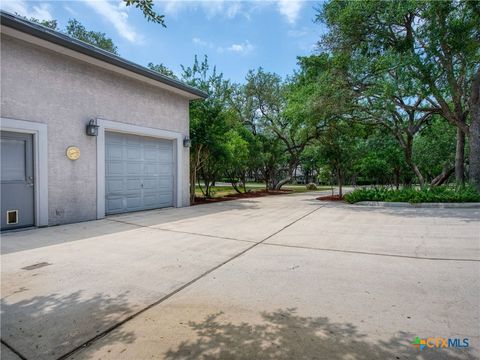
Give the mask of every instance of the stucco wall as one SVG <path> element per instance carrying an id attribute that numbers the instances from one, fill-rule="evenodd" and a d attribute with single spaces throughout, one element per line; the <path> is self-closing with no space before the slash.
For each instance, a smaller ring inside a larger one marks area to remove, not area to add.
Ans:
<path id="1" fill-rule="evenodd" d="M 1 41 L 1 117 L 45 123 L 48 125 L 48 140 L 49 224 L 57 224 L 96 219 L 96 137 L 85 136 L 85 127 L 90 118 L 100 118 L 148 127 L 179 132 L 185 135 L 189 133 L 188 114 L 188 100 L 181 96 L 145 83 L 116 74 L 2 34 Z M 189 200 L 188 177 L 189 160 L 188 151 L 183 152 L 183 204 L 188 206 Z M 73 145 L 80 147 L 81 155 L 80 160 L 72 161 L 65 156 L 66 148 Z"/>

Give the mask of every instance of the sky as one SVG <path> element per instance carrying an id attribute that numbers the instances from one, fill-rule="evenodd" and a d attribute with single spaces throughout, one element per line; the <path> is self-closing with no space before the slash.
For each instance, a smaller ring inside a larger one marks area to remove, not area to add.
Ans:
<path id="1" fill-rule="evenodd" d="M 223 0 L 210 1 L 154 0 L 155 11 L 165 15 L 166 28 L 146 20 L 141 11 L 132 7 L 126 7 L 123 1 L 115 0 L 85 0 L 63 1 L 33 0 L 0 0 L 0 6 L 4 10 L 21 15 L 46 20 L 57 19 L 60 28 L 64 28 L 70 17 L 79 20 L 87 29 L 106 33 L 117 45 L 120 56 L 144 66 L 151 62 L 156 64 L 162 63 L 177 74 L 181 73 L 181 64 L 188 66 L 193 65 L 194 56 L 208 56 L 210 65 L 215 65 L 218 71 L 223 73 L 225 78 L 239 83 L 244 82 L 248 70 L 262 67 L 267 71 L 275 72 L 283 77 L 293 73 L 297 66 L 297 56 L 309 55 L 315 52 L 315 44 L 326 30 L 322 24 L 314 23 L 316 10 L 320 5 L 320 1 L 279 0 L 275 1 L 231 1 Z"/>

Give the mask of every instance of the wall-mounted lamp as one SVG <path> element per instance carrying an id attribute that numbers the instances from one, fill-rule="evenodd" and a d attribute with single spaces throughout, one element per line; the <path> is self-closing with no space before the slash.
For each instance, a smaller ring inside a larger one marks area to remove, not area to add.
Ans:
<path id="1" fill-rule="evenodd" d="M 191 139 L 189 137 L 185 137 L 183 140 L 183 146 L 187 148 L 190 148 L 191 146 Z"/>
<path id="2" fill-rule="evenodd" d="M 86 134 L 89 136 L 97 136 L 98 134 L 98 130 L 99 126 L 97 124 L 96 126 L 95 120 L 91 119 L 87 125 L 86 128 Z"/>

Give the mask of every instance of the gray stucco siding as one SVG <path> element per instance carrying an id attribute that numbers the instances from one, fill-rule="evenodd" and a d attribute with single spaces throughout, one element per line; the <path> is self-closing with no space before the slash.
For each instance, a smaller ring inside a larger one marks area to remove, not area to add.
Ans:
<path id="1" fill-rule="evenodd" d="M 187 137 L 189 130 L 188 112 L 189 106 L 188 99 L 163 89 L 94 66 L 65 55 L 60 54 L 2 34 L 1 43 L 1 117 L 45 123 L 48 127 L 48 161 L 49 221 L 50 225 L 96 219 L 96 137 L 85 136 L 85 126 L 90 118 L 99 118 L 147 127 L 178 132 Z M 189 200 L 188 178 L 189 170 L 189 158 L 188 151 L 183 152 L 183 180 L 182 193 L 183 205 L 187 207 Z M 81 153 L 81 158 L 73 162 L 67 158 L 65 153 L 67 146 L 79 146 Z"/>

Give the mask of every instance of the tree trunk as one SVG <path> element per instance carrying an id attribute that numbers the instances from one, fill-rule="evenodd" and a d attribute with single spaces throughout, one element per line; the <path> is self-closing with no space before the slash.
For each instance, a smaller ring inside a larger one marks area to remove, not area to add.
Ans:
<path id="1" fill-rule="evenodd" d="M 394 181 L 395 187 L 398 191 L 399 188 L 400 180 L 400 168 L 398 167 L 397 166 L 394 170 Z"/>
<path id="2" fill-rule="evenodd" d="M 190 203 L 191 205 L 195 203 L 195 199 L 196 179 L 196 171 L 195 164 L 191 164 L 190 169 Z"/>
<path id="3" fill-rule="evenodd" d="M 342 172 L 340 168 L 338 168 L 337 171 L 337 181 L 339 189 L 339 197 L 342 198 L 343 196 L 343 176 Z"/>
<path id="4" fill-rule="evenodd" d="M 292 175 L 291 175 L 281 180 L 275 185 L 274 189 L 276 190 L 280 190 L 282 186 L 291 181 L 292 179 Z"/>
<path id="5" fill-rule="evenodd" d="M 201 144 L 199 147 L 195 149 L 195 151 L 191 150 L 191 154 L 190 159 L 191 160 L 190 165 L 190 204 L 194 204 L 195 202 L 195 195 L 196 185 L 199 167 L 200 165 L 200 161 L 202 149 L 202 148 Z M 192 160 L 193 157 L 193 162 Z"/>
<path id="6" fill-rule="evenodd" d="M 464 178 L 465 170 L 464 166 L 465 148 L 465 133 L 459 128 L 457 128 L 456 146 L 455 165 L 455 179 L 458 184 L 463 184 L 465 180 Z"/>
<path id="7" fill-rule="evenodd" d="M 425 183 L 424 178 L 420 171 L 416 165 L 413 161 L 411 157 L 412 156 L 407 156 L 406 161 L 409 166 L 415 174 L 418 180 L 420 186 L 423 187 Z"/>
<path id="8" fill-rule="evenodd" d="M 236 182 L 233 180 L 237 177 L 235 173 L 236 172 L 230 173 L 226 172 L 226 174 L 230 179 L 231 180 L 230 182 L 233 188 L 237 193 L 242 194 L 242 192 L 239 187 L 239 182 L 245 191 L 245 183 L 244 176 L 238 176 L 238 177 L 240 181 L 238 182 Z"/>
<path id="9" fill-rule="evenodd" d="M 471 119 L 471 124 L 469 130 L 470 158 L 469 159 L 469 178 L 471 183 L 475 186 L 478 191 L 480 191 L 480 67 L 475 74 L 472 86 L 472 92 L 470 101 Z"/>
<path id="10" fill-rule="evenodd" d="M 274 189 L 276 190 L 280 190 L 282 186 L 291 181 L 298 165 L 298 164 L 296 161 L 294 164 L 290 163 L 289 167 L 288 168 L 288 172 L 286 177 L 278 182 L 275 186 Z"/>
<path id="11" fill-rule="evenodd" d="M 442 171 L 442 173 L 437 176 L 432 180 L 430 185 L 433 186 L 439 186 L 445 183 L 449 178 L 456 170 L 456 166 L 454 167 L 450 167 L 447 165 L 445 165 Z"/>
<path id="12" fill-rule="evenodd" d="M 416 165 L 413 160 L 413 136 L 409 134 L 406 143 L 404 147 L 405 158 L 406 162 L 413 171 L 415 174 L 418 180 L 420 186 L 423 187 L 425 183 L 424 178 L 420 171 Z"/>
<path id="13" fill-rule="evenodd" d="M 417 166 L 412 162 L 409 163 L 409 164 L 414 172 L 419 182 L 419 184 L 422 188 L 425 184 L 425 182 L 423 177 Z"/>

